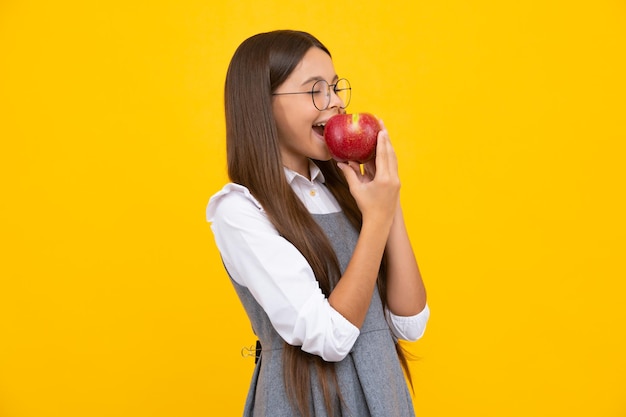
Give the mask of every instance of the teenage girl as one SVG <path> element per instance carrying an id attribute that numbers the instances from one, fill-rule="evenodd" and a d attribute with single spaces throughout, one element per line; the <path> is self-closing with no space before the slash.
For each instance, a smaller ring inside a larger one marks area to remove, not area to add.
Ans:
<path id="1" fill-rule="evenodd" d="M 224 264 L 261 345 L 261 354 L 255 368 L 243 416 L 293 417 L 298 416 L 406 417 L 415 415 L 402 368 L 408 369 L 397 339 L 415 341 L 423 335 L 429 315 L 425 290 L 405 225 L 399 197 L 400 185 L 396 156 L 384 126 L 378 137 L 375 159 L 360 166 L 357 162 L 338 163 L 332 159 L 323 139 L 323 126 L 331 116 L 345 111 L 352 90 L 348 81 L 337 76 L 328 49 L 312 35 L 300 31 L 280 30 L 251 36 L 238 47 L 229 65 L 225 86 L 225 105 L 229 183 L 210 199 L 206 213 Z"/>

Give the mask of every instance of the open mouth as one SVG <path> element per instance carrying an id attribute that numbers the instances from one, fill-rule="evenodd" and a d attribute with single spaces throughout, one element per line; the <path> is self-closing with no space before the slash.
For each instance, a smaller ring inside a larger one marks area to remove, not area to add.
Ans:
<path id="1" fill-rule="evenodd" d="M 327 122 L 322 122 L 320 123 L 314 124 L 312 127 L 315 132 L 319 135 L 323 137 L 324 130 L 326 123 Z"/>

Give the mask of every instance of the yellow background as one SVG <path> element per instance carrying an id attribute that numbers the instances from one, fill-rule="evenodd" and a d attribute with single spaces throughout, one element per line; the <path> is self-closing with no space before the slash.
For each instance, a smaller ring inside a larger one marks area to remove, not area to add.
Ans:
<path id="1" fill-rule="evenodd" d="M 238 43 L 254 33 L 280 28 L 304 29 L 317 35 L 332 50 L 337 71 L 353 83 L 352 111 L 372 111 L 385 120 L 399 156 L 408 224 L 429 292 L 432 315 L 426 337 L 407 348 L 420 359 L 412 363 L 415 385 L 415 406 L 419 416 L 626 416 L 626 297 L 624 171 L 626 128 L 626 4 L 622 1 L 381 1 L 337 2 L 237 1 L 57 1 L 1 0 L 0 17 L 0 417 L 149 416 L 239 416 L 254 362 L 239 352 L 254 342 L 250 327 L 221 266 L 204 213 L 207 200 L 226 180 L 222 94 L 225 69 Z"/>

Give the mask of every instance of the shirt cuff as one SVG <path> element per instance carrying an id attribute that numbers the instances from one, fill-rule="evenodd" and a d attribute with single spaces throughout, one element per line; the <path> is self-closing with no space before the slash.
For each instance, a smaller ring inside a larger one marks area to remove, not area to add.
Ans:
<path id="1" fill-rule="evenodd" d="M 300 310 L 299 315 L 307 320 L 297 321 L 293 333 L 303 350 L 309 353 L 317 355 L 329 362 L 337 362 L 343 360 L 351 351 L 361 331 L 331 306 L 323 295 L 319 294 L 311 298 L 307 304 Z"/>
<path id="2" fill-rule="evenodd" d="M 399 339 L 409 341 L 415 341 L 421 338 L 425 332 L 427 323 L 430 315 L 430 310 L 428 304 L 426 304 L 423 310 L 417 314 L 412 316 L 398 316 L 392 313 L 388 310 L 385 311 L 391 329 L 394 335 Z"/>

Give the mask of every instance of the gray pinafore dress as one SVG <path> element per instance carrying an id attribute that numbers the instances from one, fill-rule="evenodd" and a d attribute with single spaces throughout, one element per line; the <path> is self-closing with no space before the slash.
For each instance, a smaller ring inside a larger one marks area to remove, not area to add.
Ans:
<path id="1" fill-rule="evenodd" d="M 336 401 L 335 416 L 350 417 L 411 417 L 415 415 L 411 399 L 395 348 L 395 342 L 385 318 L 381 301 L 377 289 L 373 296 L 360 334 L 348 356 L 335 364 L 343 402 Z M 231 280 L 251 322 L 254 331 L 261 343 L 262 351 L 254 371 L 244 410 L 243 417 L 296 417 L 297 413 L 291 407 L 284 388 L 282 354 L 284 341 L 274 329 L 268 317 L 247 289 Z M 313 214 L 329 238 L 338 257 L 342 273 L 348 264 L 357 241 L 358 235 L 343 213 Z M 323 395 L 318 387 L 316 373 L 312 370 L 311 416 L 324 417 L 328 415 L 324 406 Z"/>

